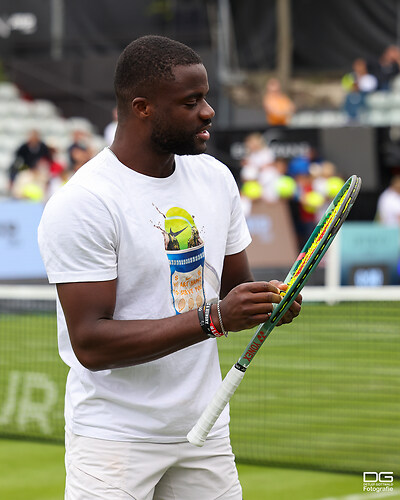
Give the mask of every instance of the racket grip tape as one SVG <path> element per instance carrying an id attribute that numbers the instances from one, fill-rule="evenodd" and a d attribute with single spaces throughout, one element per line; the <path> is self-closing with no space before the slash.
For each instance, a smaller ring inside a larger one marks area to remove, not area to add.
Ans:
<path id="1" fill-rule="evenodd" d="M 191 444 L 202 447 L 211 429 L 236 390 L 244 376 L 245 371 L 241 371 L 234 365 L 227 374 L 210 402 L 205 409 L 197 422 L 190 432 L 187 435 L 187 439 Z"/>

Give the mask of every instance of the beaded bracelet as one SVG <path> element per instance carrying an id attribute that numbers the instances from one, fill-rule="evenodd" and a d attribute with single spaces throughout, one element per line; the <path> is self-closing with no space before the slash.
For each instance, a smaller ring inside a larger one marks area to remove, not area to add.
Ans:
<path id="1" fill-rule="evenodd" d="M 221 312 L 220 307 L 220 300 L 218 299 L 217 305 L 217 309 L 219 321 L 220 323 L 220 327 L 222 331 L 222 333 L 226 338 L 228 335 L 228 331 L 226 331 L 223 324 Z"/>

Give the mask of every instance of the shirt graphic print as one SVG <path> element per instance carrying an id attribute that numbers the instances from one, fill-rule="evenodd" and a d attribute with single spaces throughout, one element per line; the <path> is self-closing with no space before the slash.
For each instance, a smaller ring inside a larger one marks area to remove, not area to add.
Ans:
<path id="1" fill-rule="evenodd" d="M 178 207 L 171 207 L 164 216 L 161 211 L 157 209 L 164 219 L 164 227 L 156 226 L 162 231 L 164 238 L 164 244 L 170 268 L 170 288 L 174 307 L 177 314 L 180 314 L 202 306 L 205 301 L 204 288 L 204 273 L 205 259 L 204 244 L 199 234 L 193 218 L 185 209 Z"/>

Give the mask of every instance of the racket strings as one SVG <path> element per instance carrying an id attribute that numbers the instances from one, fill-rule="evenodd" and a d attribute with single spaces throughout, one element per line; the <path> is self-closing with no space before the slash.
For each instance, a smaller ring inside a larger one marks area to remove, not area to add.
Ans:
<path id="1" fill-rule="evenodd" d="M 291 278 L 288 283 L 287 282 L 288 287 L 286 291 L 282 291 L 281 295 L 284 296 L 290 289 L 293 284 L 301 273 L 315 251 L 330 226 L 336 215 L 341 208 L 344 201 L 346 197 L 348 191 L 347 189 L 328 217 L 315 238 L 307 251 L 304 255 L 296 270 Z"/>

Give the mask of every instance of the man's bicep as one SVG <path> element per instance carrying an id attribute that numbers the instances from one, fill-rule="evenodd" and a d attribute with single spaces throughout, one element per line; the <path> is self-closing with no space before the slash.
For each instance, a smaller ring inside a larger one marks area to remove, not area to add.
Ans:
<path id="1" fill-rule="evenodd" d="M 83 344 L 93 341 L 92 334 L 95 331 L 96 323 L 100 320 L 113 318 L 116 296 L 116 279 L 108 281 L 92 282 L 61 283 L 57 284 L 57 292 L 65 317 L 72 345 L 75 351 Z"/>
<path id="2" fill-rule="evenodd" d="M 234 287 L 242 283 L 254 281 L 248 260 L 246 250 L 235 254 L 225 256 L 223 269 L 221 283 L 221 298 L 225 297 Z"/>

